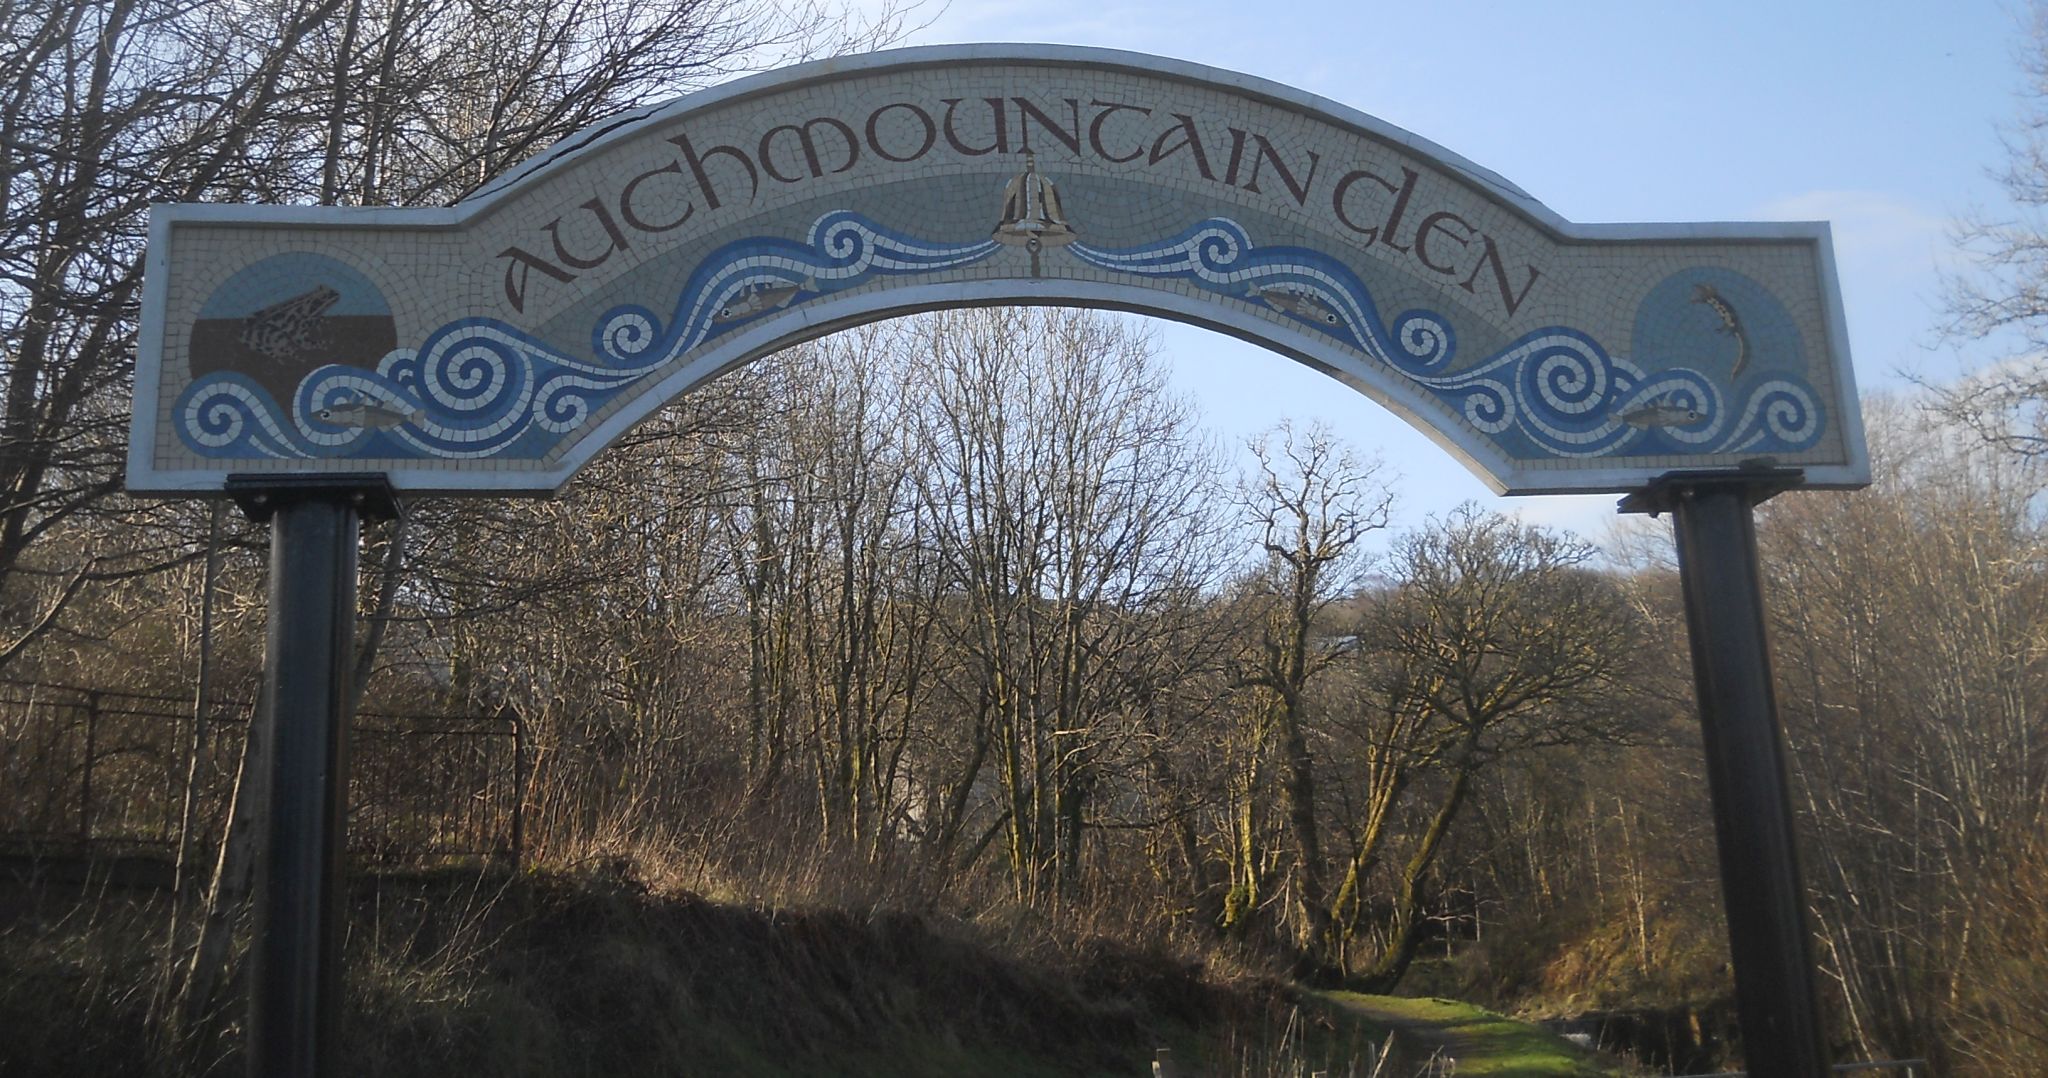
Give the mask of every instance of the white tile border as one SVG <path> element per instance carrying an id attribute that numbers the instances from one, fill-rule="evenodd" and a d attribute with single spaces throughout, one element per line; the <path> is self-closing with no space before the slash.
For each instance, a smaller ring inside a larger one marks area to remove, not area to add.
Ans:
<path id="1" fill-rule="evenodd" d="M 129 490 L 153 493 L 217 492 L 229 467 L 191 470 L 153 469 L 159 422 L 167 260 L 171 229 L 185 223 L 294 228 L 457 230 L 599 151 L 655 125 L 736 101 L 785 93 L 816 83 L 950 66 L 1041 65 L 1169 79 L 1250 97 L 1393 144 L 1443 167 L 1488 202 L 1508 207 L 1564 244 L 1806 242 L 1815 248 L 1834 394 L 1827 406 L 1841 433 L 1847 464 L 1807 468 L 1809 486 L 1854 487 L 1868 484 L 1869 467 L 1829 227 L 1825 222 L 1574 224 L 1509 182 L 1441 146 L 1342 104 L 1260 78 L 1177 60 L 1117 50 L 1043 44 L 971 44 L 914 48 L 821 60 L 749 77 L 588 127 L 454 206 L 421 209 L 180 204 L 152 206 L 128 461 Z M 1324 369 L 1335 359 L 1342 380 L 1393 410 L 1437 441 L 1498 492 L 1521 494 L 1636 490 L 1666 468 L 1518 465 L 1456 427 L 1431 422 L 1402 401 L 1420 399 L 1391 373 L 1355 364 L 1312 337 L 1244 314 L 1226 303 L 1161 290 L 1087 281 L 997 279 L 898 286 L 870 294 L 813 302 L 748 328 L 644 392 L 593 428 L 552 468 L 448 471 L 439 467 L 399 468 L 388 473 L 394 485 L 408 491 L 540 493 L 559 488 L 595 454 L 647 415 L 712 374 L 789 344 L 868 320 L 949 306 L 1050 302 L 1139 312 L 1218 329 Z M 346 470 L 346 462 L 323 463 L 317 471 Z"/>

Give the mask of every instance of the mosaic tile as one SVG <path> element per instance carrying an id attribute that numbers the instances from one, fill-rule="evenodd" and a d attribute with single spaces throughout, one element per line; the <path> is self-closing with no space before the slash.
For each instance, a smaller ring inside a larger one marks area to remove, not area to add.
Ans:
<path id="1" fill-rule="evenodd" d="M 161 209 L 169 242 L 138 383 L 133 490 L 214 490 L 229 472 L 387 469 L 399 490 L 544 491 L 557 487 L 597 450 L 677 393 L 828 320 L 864 320 L 927 305 L 948 287 L 1203 318 L 1305 360 L 1434 432 L 1502 490 L 1630 489 L 1669 469 L 1734 466 L 1760 457 L 1807 467 L 1816 482 L 1853 486 L 1868 472 L 1821 226 L 1572 226 L 1493 175 L 1361 114 L 1244 76 L 1048 47 L 1010 47 L 1010 57 L 959 47 L 915 50 L 774 73 L 685 99 L 573 153 L 545 154 L 454 209 L 411 212 L 206 207 Z"/>

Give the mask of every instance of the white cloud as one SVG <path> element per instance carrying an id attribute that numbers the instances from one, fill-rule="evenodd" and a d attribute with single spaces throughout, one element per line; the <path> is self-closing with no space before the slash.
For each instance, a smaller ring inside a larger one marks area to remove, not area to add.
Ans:
<path id="1" fill-rule="evenodd" d="M 1900 373 L 1923 368 L 1938 337 L 1934 329 L 1940 317 L 1942 272 L 1964 268 L 1949 234 L 1951 219 L 1937 210 L 1895 194 L 1864 190 L 1813 190 L 1770 201 L 1756 211 L 1762 218 L 1781 220 L 1824 220 L 1831 223 L 1852 348 L 1861 383 L 1867 388 L 1898 384 Z"/>
<path id="2" fill-rule="evenodd" d="M 1843 262 L 1903 260 L 1896 268 L 1903 273 L 1921 274 L 1947 259 L 1952 246 L 1948 240 L 1949 219 L 1944 215 L 1884 192 L 1853 190 L 1815 190 L 1787 196 L 1765 203 L 1756 213 L 1763 220 L 1819 220 L 1831 222 L 1837 254 Z"/>
<path id="3" fill-rule="evenodd" d="M 1499 499 L 1498 505 L 1500 509 L 1527 524 L 1569 531 L 1587 540 L 1599 540 L 1617 517 L 1616 505 L 1622 495 L 1608 493 L 1577 495 L 1551 495 L 1527 498 Z"/>

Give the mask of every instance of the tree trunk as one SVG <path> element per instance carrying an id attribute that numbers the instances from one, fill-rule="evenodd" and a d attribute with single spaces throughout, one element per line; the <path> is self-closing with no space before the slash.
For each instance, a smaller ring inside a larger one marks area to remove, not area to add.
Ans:
<path id="1" fill-rule="evenodd" d="M 1469 759 L 1459 763 L 1441 805 L 1413 854 L 1404 867 L 1394 913 L 1389 945 L 1361 976 L 1361 990 L 1375 994 L 1389 993 L 1397 986 L 1411 964 L 1419 947 L 1422 924 L 1421 879 L 1433 862 L 1467 793 L 1474 767 Z"/>
<path id="2" fill-rule="evenodd" d="M 252 718 L 230 804 L 230 819 L 210 885 L 205 911 L 186 976 L 171 1013 L 173 1039 L 195 1052 L 215 1031 L 214 996 L 228 961 L 234 920 L 248 905 L 254 882 L 255 864 L 269 798 L 269 765 L 274 716 L 259 713 Z"/>

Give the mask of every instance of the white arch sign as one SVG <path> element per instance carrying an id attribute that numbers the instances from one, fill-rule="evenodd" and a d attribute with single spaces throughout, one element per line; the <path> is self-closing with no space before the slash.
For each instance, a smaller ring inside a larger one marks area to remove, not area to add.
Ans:
<path id="1" fill-rule="evenodd" d="M 397 491 L 546 494 L 660 405 L 721 372 L 787 344 L 867 320 L 949 306 L 1048 302 L 1135 311 L 1210 326 L 1303 361 L 1397 411 L 1503 493 L 1631 490 L 1678 469 L 1799 468 L 1815 486 L 1862 486 L 1868 471 L 1826 224 L 1571 224 L 1486 169 L 1352 109 L 1264 80 L 1146 55 L 1052 46 L 948 46 L 821 61 L 735 82 L 585 131 L 457 206 L 417 210 L 176 204 L 154 210 L 127 483 L 135 492 L 220 492 L 227 477 L 384 473 Z"/>

